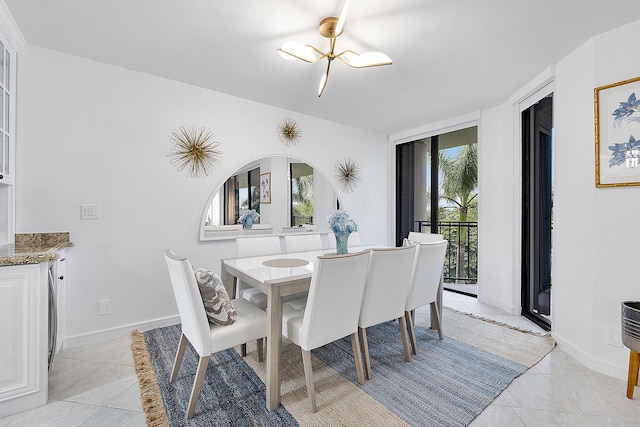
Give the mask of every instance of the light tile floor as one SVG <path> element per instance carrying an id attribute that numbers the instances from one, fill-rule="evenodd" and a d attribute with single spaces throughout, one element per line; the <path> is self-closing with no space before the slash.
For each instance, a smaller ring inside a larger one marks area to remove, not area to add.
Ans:
<path id="1" fill-rule="evenodd" d="M 636 396 L 633 401 L 626 398 L 626 381 L 615 378 L 590 370 L 557 347 L 544 358 L 518 378 L 472 422 L 471 427 L 494 427 L 498 426 L 519 427 L 549 427 L 560 426 L 565 427 L 640 426 L 640 389 L 636 388 Z M 493 306 L 479 303 L 476 298 L 449 292 L 445 292 L 443 304 L 451 308 L 522 328 L 538 332 L 544 331 L 524 317 L 512 316 Z"/>
<path id="2" fill-rule="evenodd" d="M 470 426 L 475 427 L 499 427 L 608 426 L 640 426 L 640 390 L 636 390 L 636 399 L 628 400 L 625 396 L 627 382 L 589 370 L 557 347 L 539 363 L 513 382 Z M 66 426 L 145 426 L 145 417 L 141 406 L 130 346 L 130 336 L 100 343 L 67 349 L 58 354 L 50 375 L 49 402 L 45 406 L 0 419 L 0 426 Z M 540 328 L 522 317 L 511 316 L 492 306 L 480 303 L 474 298 L 445 291 L 444 304 L 449 307 L 523 328 L 541 332 Z"/>
<path id="3" fill-rule="evenodd" d="M 4 418 L 0 418 L 0 426 L 22 426 L 29 427 L 42 426 L 63 427 L 82 426 L 114 426 L 123 427 L 146 426 L 145 417 L 140 400 L 140 393 L 131 348 L 131 337 L 127 336 L 103 342 L 98 345 L 88 345 L 66 349 L 57 354 L 49 378 L 49 399 L 46 405 Z"/>

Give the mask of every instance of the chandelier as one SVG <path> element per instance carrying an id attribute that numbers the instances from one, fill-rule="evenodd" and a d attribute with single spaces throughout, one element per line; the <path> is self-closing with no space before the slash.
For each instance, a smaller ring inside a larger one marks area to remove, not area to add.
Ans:
<path id="1" fill-rule="evenodd" d="M 338 18 L 332 17 L 324 18 L 321 22 L 319 28 L 319 33 L 330 40 L 329 49 L 326 53 L 311 45 L 305 44 L 295 41 L 289 41 L 279 48 L 278 51 L 283 58 L 293 60 L 298 59 L 310 63 L 314 63 L 326 58 L 327 60 L 326 72 L 322 75 L 318 89 L 318 98 L 322 95 L 327 84 L 331 64 L 333 60 L 337 58 L 347 65 L 354 68 L 361 68 L 388 65 L 392 65 L 392 60 L 385 54 L 378 52 L 367 52 L 359 54 L 351 50 L 345 50 L 335 55 L 336 39 L 343 33 L 344 25 L 348 7 L 349 0 L 345 0 L 342 10 Z"/>

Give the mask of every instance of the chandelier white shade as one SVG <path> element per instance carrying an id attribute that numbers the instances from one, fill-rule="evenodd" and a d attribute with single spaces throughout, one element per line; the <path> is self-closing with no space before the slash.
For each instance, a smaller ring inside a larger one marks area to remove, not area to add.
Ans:
<path id="1" fill-rule="evenodd" d="M 299 59 L 309 63 L 317 62 L 318 58 L 314 52 L 314 48 L 310 46 L 294 41 L 289 41 L 277 50 L 283 58 L 290 60 L 294 60 Z"/>

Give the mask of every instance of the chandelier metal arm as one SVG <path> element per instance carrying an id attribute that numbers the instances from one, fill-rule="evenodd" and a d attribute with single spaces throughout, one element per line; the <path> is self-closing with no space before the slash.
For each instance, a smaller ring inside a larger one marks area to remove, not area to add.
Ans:
<path id="1" fill-rule="evenodd" d="M 344 54 L 347 53 L 351 53 L 356 55 L 360 55 L 355 52 L 356 51 L 349 50 L 345 50 L 341 52 L 334 57 L 340 60 L 345 64 L 353 68 L 360 68 L 362 67 L 357 67 L 344 58 L 343 57 Z"/>
<path id="2" fill-rule="evenodd" d="M 335 47 L 336 43 L 337 36 L 333 36 L 335 37 L 331 37 L 330 42 L 330 49 L 327 55 L 328 57 L 332 59 L 335 57 L 334 52 Z"/>
<path id="3" fill-rule="evenodd" d="M 314 50 L 314 51 L 320 55 L 314 62 L 320 61 L 320 60 L 325 58 L 329 56 L 329 52 L 326 52 L 326 53 L 311 45 L 305 45 L 307 46 Z"/>

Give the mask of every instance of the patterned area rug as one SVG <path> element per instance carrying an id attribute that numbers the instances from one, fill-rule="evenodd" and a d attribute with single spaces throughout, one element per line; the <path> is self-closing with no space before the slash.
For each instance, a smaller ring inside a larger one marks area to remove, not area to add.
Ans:
<path id="1" fill-rule="evenodd" d="M 428 328 L 428 309 L 420 309 L 416 315 L 416 330 L 419 350 L 410 363 L 405 362 L 397 322 L 390 322 L 368 329 L 368 335 L 373 377 L 363 385 L 357 383 L 350 340 L 344 339 L 312 352 L 318 407 L 318 413 L 310 413 L 299 348 L 284 339 L 282 355 L 283 365 L 282 404 L 274 413 L 265 409 L 265 365 L 257 361 L 255 342 L 248 345 L 248 355 L 243 359 L 234 349 L 212 355 L 194 417 L 185 422 L 186 408 L 196 369 L 197 354 L 188 346 L 178 379 L 171 385 L 168 380 L 180 334 L 179 326 L 154 329 L 143 334 L 134 331 L 134 351 L 148 425 L 193 426 L 228 425 L 263 426 L 320 426 L 357 425 L 466 426 L 517 377 L 547 354 L 555 344 L 550 336 L 530 333 L 448 310 L 444 311 L 444 341 L 438 340 L 436 332 Z"/>

